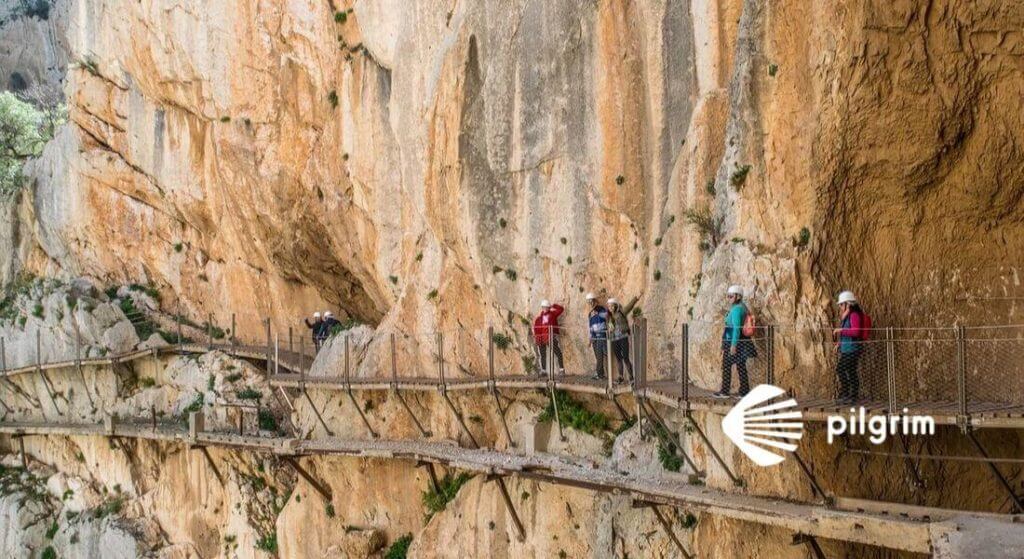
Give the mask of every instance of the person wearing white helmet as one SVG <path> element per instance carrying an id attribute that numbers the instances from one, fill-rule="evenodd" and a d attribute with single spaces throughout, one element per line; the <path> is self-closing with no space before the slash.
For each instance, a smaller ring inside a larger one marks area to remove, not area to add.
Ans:
<path id="1" fill-rule="evenodd" d="M 323 315 L 324 319 L 322 328 L 321 329 L 321 345 L 328 338 L 340 331 L 341 327 L 341 323 L 336 319 L 331 311 L 325 311 Z"/>
<path id="2" fill-rule="evenodd" d="M 606 346 L 607 342 L 608 310 L 600 304 L 596 295 L 591 292 L 586 295 L 586 299 L 590 308 L 588 315 L 588 324 L 590 339 L 593 350 L 596 360 L 596 370 L 593 378 L 600 380 L 605 378 L 605 363 L 607 352 Z"/>
<path id="3" fill-rule="evenodd" d="M 744 291 L 739 285 L 732 285 L 727 290 L 727 296 L 730 306 L 725 318 L 721 345 L 722 357 L 722 377 L 720 390 L 712 395 L 717 398 L 728 398 L 730 394 L 732 372 L 734 365 L 739 379 L 739 395 L 744 397 L 749 391 L 749 379 L 746 361 L 757 355 L 755 347 L 749 336 L 744 335 L 743 328 L 749 312 L 743 301 Z"/>
<path id="4" fill-rule="evenodd" d="M 612 345 L 612 353 L 618 367 L 617 382 L 623 382 L 623 373 L 628 370 L 630 382 L 634 375 L 633 367 L 630 358 L 630 342 L 629 338 L 630 328 L 628 317 L 638 301 L 638 297 L 634 297 L 624 308 L 615 298 L 609 298 L 607 302 L 609 310 L 609 327 Z"/>
<path id="5" fill-rule="evenodd" d="M 870 318 L 862 309 L 854 293 L 850 291 L 843 291 L 838 296 L 836 301 L 840 311 L 840 326 L 833 330 L 833 336 L 836 342 L 835 346 L 838 356 L 836 372 L 839 383 L 839 400 L 845 403 L 852 403 L 859 398 L 859 375 L 858 368 L 863 342 L 867 340 L 870 329 Z"/>
<path id="6" fill-rule="evenodd" d="M 322 313 L 318 311 L 313 313 L 313 318 L 312 323 L 308 318 L 304 318 L 305 325 L 311 330 L 311 336 L 315 349 L 319 351 L 321 338 L 320 337 L 323 325 Z"/>
<path id="7" fill-rule="evenodd" d="M 559 372 L 564 375 L 564 367 L 563 356 L 559 338 L 561 333 L 558 321 L 560 316 L 564 311 L 564 307 L 560 305 L 551 303 L 545 299 L 540 302 L 541 311 L 535 319 L 533 326 L 533 332 L 536 349 L 539 359 L 540 367 L 539 374 L 546 374 L 548 370 L 547 355 L 549 344 L 551 350 L 558 362 Z"/>

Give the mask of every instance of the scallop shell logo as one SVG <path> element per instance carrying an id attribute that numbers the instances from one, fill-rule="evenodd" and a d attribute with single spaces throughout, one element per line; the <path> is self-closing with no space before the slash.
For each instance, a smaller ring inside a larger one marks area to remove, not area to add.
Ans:
<path id="1" fill-rule="evenodd" d="M 796 451 L 797 446 L 795 442 L 802 438 L 803 433 L 802 412 L 794 409 L 798 403 L 791 398 L 777 402 L 778 397 L 786 394 L 784 390 L 773 385 L 761 384 L 752 390 L 735 405 L 723 419 L 722 426 L 724 432 L 740 450 L 759 466 L 771 466 L 784 461 L 784 455 L 761 447 L 790 452 Z"/>

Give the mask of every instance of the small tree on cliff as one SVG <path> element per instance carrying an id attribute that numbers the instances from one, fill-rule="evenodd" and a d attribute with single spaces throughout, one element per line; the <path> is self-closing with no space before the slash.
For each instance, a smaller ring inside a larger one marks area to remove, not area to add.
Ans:
<path id="1" fill-rule="evenodd" d="M 31 101 L 37 101 L 38 105 L 29 102 L 10 92 L 0 93 L 0 195 L 9 195 L 20 189 L 24 181 L 21 169 L 27 160 L 40 154 L 46 142 L 52 139 L 57 127 L 64 121 L 65 108 L 44 92 L 33 89 L 25 93 Z"/>

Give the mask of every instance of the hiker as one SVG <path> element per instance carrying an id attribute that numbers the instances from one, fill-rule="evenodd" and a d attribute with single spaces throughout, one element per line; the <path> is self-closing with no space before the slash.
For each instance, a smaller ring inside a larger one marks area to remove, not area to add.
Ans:
<path id="1" fill-rule="evenodd" d="M 599 380 L 605 379 L 605 361 L 607 353 L 606 345 L 607 341 L 608 309 L 600 305 L 596 296 L 594 293 L 588 293 L 586 296 L 590 309 L 588 317 L 590 338 L 596 360 L 596 371 L 592 378 Z"/>
<path id="2" fill-rule="evenodd" d="M 537 351 L 540 357 L 540 373 L 545 375 L 548 371 L 548 344 L 558 363 L 559 374 L 564 375 L 564 367 L 563 356 L 559 338 L 560 334 L 559 317 L 564 311 L 564 306 L 553 304 L 546 300 L 540 302 L 541 311 L 534 321 L 533 332 Z"/>
<path id="3" fill-rule="evenodd" d="M 328 310 L 323 312 L 323 322 L 321 327 L 319 336 L 320 338 L 320 345 L 322 346 L 325 341 L 333 334 L 335 327 L 340 325 L 340 322 L 334 317 L 332 312 Z"/>
<path id="4" fill-rule="evenodd" d="M 323 323 L 320 312 L 318 311 L 313 314 L 313 320 L 311 323 L 308 318 L 304 318 L 305 325 L 311 330 L 311 336 L 315 349 L 319 352 L 320 344 L 320 340 L 319 336 Z"/>
<path id="5" fill-rule="evenodd" d="M 862 342 L 867 339 L 870 326 L 870 320 L 865 312 L 861 308 L 854 294 L 850 291 L 842 291 L 836 300 L 840 310 L 840 327 L 833 330 L 833 336 L 836 341 L 835 347 L 838 354 L 838 358 L 836 371 L 840 385 L 839 392 L 839 400 L 851 404 L 859 398 L 859 376 L 858 369 L 862 346 Z"/>
<path id="6" fill-rule="evenodd" d="M 756 357 L 756 350 L 749 334 L 744 333 L 744 326 L 750 313 L 743 301 L 744 291 L 739 285 L 731 285 L 726 292 L 730 307 L 726 315 L 721 344 L 722 356 L 722 378 L 720 391 L 713 394 L 714 398 L 727 398 L 730 394 L 732 371 L 734 365 L 739 379 L 739 396 L 745 396 L 749 391 L 749 379 L 746 363 L 749 358 Z"/>
<path id="7" fill-rule="evenodd" d="M 612 353 L 618 366 L 618 372 L 616 382 L 623 382 L 623 374 L 626 369 L 629 374 L 628 380 L 632 382 L 634 374 L 633 366 L 630 359 L 630 327 L 628 318 L 639 298 L 635 297 L 623 308 L 615 298 L 608 298 L 610 332 L 611 332 Z"/>

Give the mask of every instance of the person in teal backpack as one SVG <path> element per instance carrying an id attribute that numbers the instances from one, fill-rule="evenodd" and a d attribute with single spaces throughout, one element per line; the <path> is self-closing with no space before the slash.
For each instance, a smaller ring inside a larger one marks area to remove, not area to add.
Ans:
<path id="1" fill-rule="evenodd" d="M 859 398 L 859 363 L 864 341 L 867 340 L 870 329 L 870 319 L 860 306 L 854 294 L 850 291 L 842 291 L 836 301 L 840 309 L 840 326 L 832 331 L 836 342 L 835 346 L 838 356 L 836 372 L 839 382 L 839 400 L 845 403 L 853 403 Z"/>
<path id="2" fill-rule="evenodd" d="M 714 398 L 727 398 L 730 394 L 732 370 L 735 365 L 739 381 L 739 396 L 745 396 L 749 391 L 749 379 L 746 363 L 749 358 L 756 357 L 756 349 L 751 339 L 743 334 L 743 326 L 749 312 L 743 301 L 743 289 L 738 285 L 731 285 L 726 292 L 730 305 L 729 310 L 726 315 L 721 344 L 722 356 L 722 378 L 720 391 L 713 394 Z"/>

